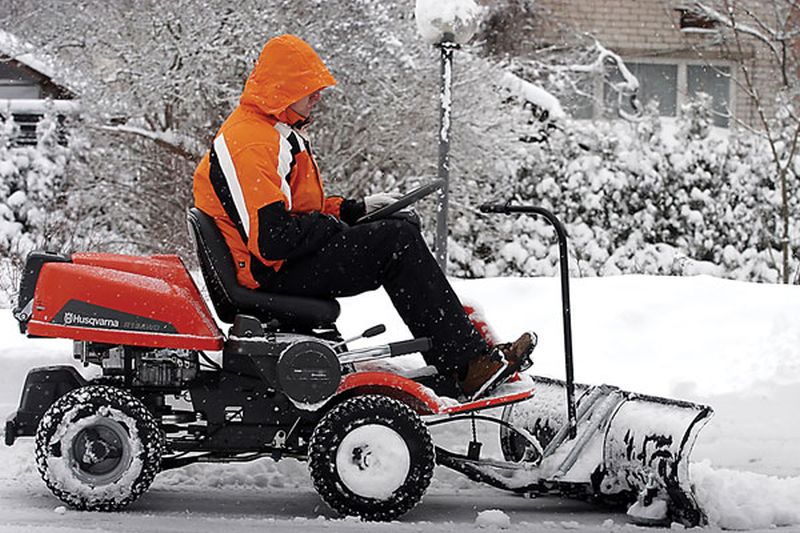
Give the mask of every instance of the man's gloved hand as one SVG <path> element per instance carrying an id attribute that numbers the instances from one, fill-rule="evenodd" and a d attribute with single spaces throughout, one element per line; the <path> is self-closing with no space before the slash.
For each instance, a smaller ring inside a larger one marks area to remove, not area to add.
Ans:
<path id="1" fill-rule="evenodd" d="M 398 193 L 377 193 L 364 197 L 364 202 L 366 213 L 367 215 L 379 209 L 392 204 L 396 202 L 402 195 Z"/>

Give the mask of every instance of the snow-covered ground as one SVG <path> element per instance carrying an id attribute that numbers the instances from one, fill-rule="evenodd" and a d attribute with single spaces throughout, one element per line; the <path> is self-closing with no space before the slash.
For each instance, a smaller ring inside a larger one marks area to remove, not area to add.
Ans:
<path id="1" fill-rule="evenodd" d="M 800 399 L 800 287 L 749 284 L 706 277 L 676 278 L 627 276 L 572 280 L 572 308 L 577 381 L 592 383 L 606 382 L 630 390 L 711 404 L 717 414 L 701 433 L 693 455 L 692 475 L 698 498 L 715 526 L 732 529 L 768 529 L 784 525 L 786 530 L 800 530 L 800 426 L 796 412 Z M 623 515 L 582 503 L 552 498 L 524 499 L 471 483 L 455 473 L 439 469 L 425 500 L 399 523 L 377 525 L 337 519 L 314 494 L 304 465 L 295 461 L 259 461 L 245 465 L 195 465 L 160 475 L 151 491 L 124 513 L 103 514 L 66 512 L 38 478 L 33 463 L 31 442 L 19 441 L 13 448 L 0 447 L 0 531 L 79 531 L 96 530 L 135 531 L 254 530 L 298 531 L 449 531 L 485 527 L 524 531 L 551 531 L 555 529 L 580 529 L 586 531 L 633 530 Z M 554 279 L 491 279 L 454 282 L 461 297 L 481 304 L 488 319 L 501 338 L 511 339 L 524 329 L 534 329 L 541 336 L 533 372 L 563 378 L 563 366 L 559 283 Z M 27 339 L 19 334 L 8 310 L 1 310 L 0 321 L 0 416 L 15 409 L 26 371 L 33 366 L 68 363 L 71 358 L 71 343 L 63 340 Z M 408 335 L 382 291 L 344 300 L 340 328 L 346 337 L 377 323 L 385 323 L 390 330 L 379 340 L 398 340 Z"/>

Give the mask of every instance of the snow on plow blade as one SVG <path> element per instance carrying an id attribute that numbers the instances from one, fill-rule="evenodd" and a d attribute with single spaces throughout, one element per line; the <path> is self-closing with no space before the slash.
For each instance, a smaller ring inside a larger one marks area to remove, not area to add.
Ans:
<path id="1" fill-rule="evenodd" d="M 656 519 L 681 522 L 689 526 L 704 524 L 705 518 L 694 497 L 689 478 L 689 457 L 698 433 L 713 413 L 710 407 L 692 403 L 632 393 L 607 385 L 593 386 L 576 384 L 578 424 L 576 439 L 569 439 L 566 413 L 564 407 L 566 385 L 562 381 L 532 376 L 537 391 L 531 400 L 506 407 L 502 419 L 509 424 L 501 428 L 501 447 L 506 460 L 516 464 L 513 473 L 506 473 L 503 478 L 506 489 L 521 490 L 532 487 L 585 487 L 594 495 L 627 501 L 638 500 L 636 510 L 645 509 L 644 517 L 655 518 L 647 514 L 647 509 L 662 506 L 666 514 Z"/>

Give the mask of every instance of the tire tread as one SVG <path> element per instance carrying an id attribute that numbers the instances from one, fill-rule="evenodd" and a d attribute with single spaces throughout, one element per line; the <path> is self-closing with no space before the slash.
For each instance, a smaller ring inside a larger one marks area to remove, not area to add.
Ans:
<path id="1" fill-rule="evenodd" d="M 354 515 L 369 521 L 391 521 L 405 514 L 420 502 L 431 481 L 435 464 L 435 452 L 431 437 L 426 425 L 410 407 L 400 401 L 381 395 L 365 395 L 351 398 L 334 407 L 318 424 L 309 442 L 309 468 L 314 486 L 324 501 L 333 509 L 343 515 Z M 342 429 L 375 419 L 383 421 L 390 415 L 397 416 L 419 440 L 419 452 L 411 460 L 417 464 L 410 473 L 411 478 L 390 499 L 383 501 L 366 498 L 350 493 L 339 482 L 335 466 L 336 442 L 341 440 Z"/>
<path id="2" fill-rule="evenodd" d="M 115 511 L 125 507 L 137 499 L 147 490 L 160 469 L 160 462 L 164 449 L 164 439 L 156 420 L 147 408 L 129 392 L 109 385 L 89 385 L 69 392 L 54 402 L 42 418 L 36 432 L 35 443 L 35 459 L 38 470 L 43 480 L 52 493 L 69 506 L 79 510 L 98 511 Z M 65 414 L 83 403 L 93 407 L 108 406 L 118 409 L 135 420 L 139 437 L 143 448 L 142 471 L 134 481 L 129 495 L 119 500 L 92 500 L 80 494 L 64 490 L 51 476 L 47 463 L 51 451 L 51 439 L 62 421 Z"/>

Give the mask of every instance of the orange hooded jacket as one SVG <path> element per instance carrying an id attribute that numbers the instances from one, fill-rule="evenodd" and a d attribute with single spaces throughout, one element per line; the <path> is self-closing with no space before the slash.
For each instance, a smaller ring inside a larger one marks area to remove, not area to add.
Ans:
<path id="1" fill-rule="evenodd" d="M 260 287 L 271 270 L 279 270 L 284 261 L 316 251 L 332 236 L 345 227 L 339 219 L 350 221 L 358 216 L 363 204 L 338 197 L 325 197 L 322 182 L 307 139 L 294 127 L 302 124 L 305 118 L 294 112 L 289 106 L 316 91 L 333 85 L 337 82 L 311 47 L 301 39 L 292 35 L 282 35 L 267 42 L 245 86 L 239 105 L 225 121 L 216 136 L 211 149 L 203 158 L 194 174 L 194 201 L 197 208 L 214 218 L 233 256 L 239 283 L 249 288 Z"/>

